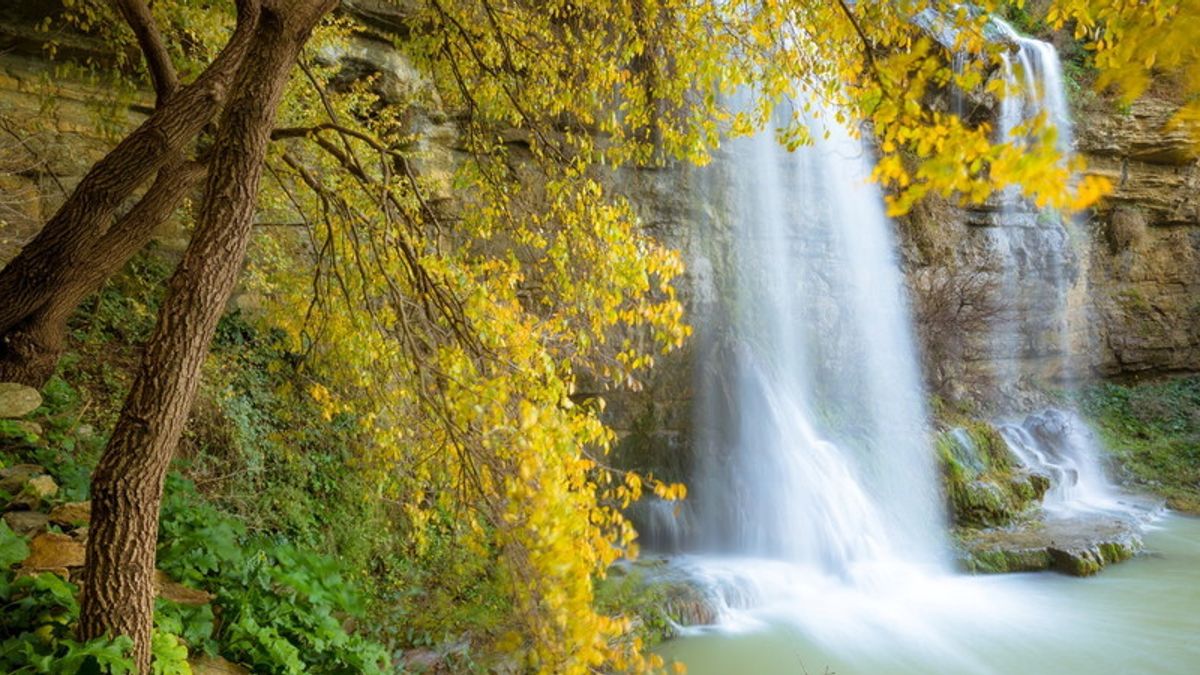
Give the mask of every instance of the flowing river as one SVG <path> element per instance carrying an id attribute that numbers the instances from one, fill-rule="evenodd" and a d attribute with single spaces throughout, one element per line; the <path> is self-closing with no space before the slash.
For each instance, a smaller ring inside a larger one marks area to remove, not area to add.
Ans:
<path id="1" fill-rule="evenodd" d="M 773 674 L 988 674 L 992 673 L 1121 675 L 1189 675 L 1200 671 L 1200 519 L 1168 515 L 1147 528 L 1145 553 L 1130 561 L 1107 569 L 1099 576 L 1084 579 L 1047 573 L 1013 575 L 913 577 L 898 586 L 845 586 L 808 581 L 774 603 L 742 612 L 733 610 L 720 627 L 698 628 L 662 646 L 664 656 L 686 662 L 690 675 Z"/>

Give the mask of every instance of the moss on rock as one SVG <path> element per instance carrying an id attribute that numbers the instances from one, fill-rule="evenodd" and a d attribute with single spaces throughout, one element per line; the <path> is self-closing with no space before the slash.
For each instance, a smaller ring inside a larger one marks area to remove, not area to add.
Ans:
<path id="1" fill-rule="evenodd" d="M 960 567 L 969 572 L 980 573 L 999 573 L 1050 570 L 1075 576 L 1091 576 L 1107 566 L 1132 558 L 1143 547 L 1136 524 L 1130 520 L 1097 514 L 1074 518 L 984 530 L 960 530 L 956 533 Z"/>
<path id="2" fill-rule="evenodd" d="M 668 564 L 664 558 L 648 558 L 632 562 L 623 562 L 611 568 L 607 577 L 598 581 L 596 591 L 598 605 L 607 612 L 633 615 L 637 626 L 637 632 L 649 646 L 675 636 L 679 627 L 711 624 L 717 621 L 717 609 L 712 597 L 693 581 Z"/>
<path id="3" fill-rule="evenodd" d="M 1049 486 L 1048 478 L 1021 469 L 997 429 L 987 422 L 960 418 L 956 425 L 940 433 L 936 442 L 941 469 L 943 488 L 953 523 L 960 527 L 989 527 L 1009 524 L 1017 520 L 1039 502 Z"/>

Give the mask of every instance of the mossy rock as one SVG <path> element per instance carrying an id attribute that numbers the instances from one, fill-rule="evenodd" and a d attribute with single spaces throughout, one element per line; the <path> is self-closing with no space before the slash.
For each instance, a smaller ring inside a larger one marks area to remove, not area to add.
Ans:
<path id="1" fill-rule="evenodd" d="M 1046 549 L 1031 548 L 1027 549 L 1010 549 L 996 548 L 969 553 L 960 559 L 960 567 L 967 572 L 988 574 L 1039 571 L 1051 568 L 1053 560 Z"/>
<path id="2" fill-rule="evenodd" d="M 1019 527 L 997 528 L 981 530 L 959 530 L 957 534 L 959 546 L 959 565 L 966 571 L 976 573 L 999 573 L 1050 570 L 1074 576 L 1092 576 L 1109 565 L 1128 560 L 1141 550 L 1143 544 L 1135 521 L 1096 514 L 1091 514 L 1045 522 L 1031 522 Z"/>
<path id="3" fill-rule="evenodd" d="M 960 425 L 942 432 L 936 442 L 942 473 L 943 489 L 953 522 L 960 527 L 986 528 L 1011 524 L 1037 505 L 1049 487 L 1049 478 L 1020 469 L 998 430 L 991 424 L 977 420 L 959 419 Z"/>
<path id="4" fill-rule="evenodd" d="M 718 610 L 713 598 L 700 586 L 662 558 L 646 558 L 635 562 L 624 562 L 611 567 L 605 579 L 597 584 L 597 599 L 599 606 L 607 612 L 636 616 L 636 630 L 649 645 L 676 636 L 680 627 L 712 624 L 716 622 Z"/>

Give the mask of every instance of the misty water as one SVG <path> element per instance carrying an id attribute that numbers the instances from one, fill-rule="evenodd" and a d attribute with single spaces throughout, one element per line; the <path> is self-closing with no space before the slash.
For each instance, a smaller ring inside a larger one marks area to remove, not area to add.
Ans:
<path id="1" fill-rule="evenodd" d="M 1054 674 L 1125 675 L 1134 674 L 1189 675 L 1200 671 L 1200 519 L 1170 516 L 1155 523 L 1146 534 L 1146 552 L 1132 560 L 1106 569 L 1097 577 L 1082 579 L 1049 573 L 912 579 L 910 585 L 886 589 L 865 589 L 847 585 L 800 589 L 755 609 L 732 613 L 721 626 L 692 629 L 688 636 L 668 642 L 661 651 L 665 656 L 686 662 L 690 675 L 727 675 L 744 672 L 759 675 L 819 675 L 826 672 L 848 675 L 929 674 L 933 673 L 1050 675 Z"/>
<path id="2" fill-rule="evenodd" d="M 857 135 L 831 121 L 835 114 L 812 101 L 816 114 L 808 123 L 816 142 L 793 153 L 782 149 L 770 131 L 728 143 L 708 175 L 705 193 L 717 202 L 701 212 L 699 238 L 716 272 L 702 291 L 698 323 L 703 348 L 693 497 L 683 510 L 666 507 L 648 512 L 643 537 L 672 553 L 670 567 L 706 593 L 718 616 L 713 625 L 689 628 L 661 648 L 662 654 L 685 662 L 692 674 L 769 673 L 1200 673 L 1200 520 L 1164 514 L 1124 495 L 1104 474 L 1099 444 L 1071 411 L 1009 410 L 997 424 L 1016 461 L 1052 480 L 1043 505 L 1047 519 L 1084 515 L 1135 520 L 1143 528 L 1147 553 L 1086 580 L 1049 573 L 974 577 L 954 571 L 909 310 L 892 224 L 884 215 L 882 195 L 869 179 L 872 152 Z M 1053 297 L 1055 310 L 1035 317 L 1031 306 L 1013 305 L 1020 322 L 995 335 L 998 389 L 1025 387 L 1017 370 L 1024 333 L 1034 332 L 1062 347 L 1056 375 L 1070 380 L 1070 233 L 1064 220 L 1032 212 L 1011 193 L 1001 207 L 1006 217 L 1026 224 L 996 229 L 995 247 L 1001 259 L 1004 295 Z M 1010 129 L 1031 116 L 1045 114 L 1068 153 L 1071 132 L 1057 56 L 1051 46 L 1004 31 L 1015 50 L 1004 59 L 1001 76 L 1027 93 L 1002 101 L 1000 129 Z M 1049 261 L 1033 271 L 1025 266 L 1032 250 Z M 1064 429 L 1051 444 L 1044 431 Z"/>

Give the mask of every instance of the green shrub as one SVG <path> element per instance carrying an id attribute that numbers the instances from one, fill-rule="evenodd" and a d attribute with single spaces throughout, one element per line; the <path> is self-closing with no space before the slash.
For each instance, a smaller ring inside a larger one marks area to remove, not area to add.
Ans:
<path id="1" fill-rule="evenodd" d="M 179 630 L 193 644 L 201 644 L 211 651 L 214 642 L 223 657 L 270 672 L 381 673 L 388 656 L 381 646 L 346 630 L 346 620 L 364 617 L 365 597 L 333 558 L 301 549 L 283 539 L 247 534 L 246 527 L 203 501 L 190 482 L 172 475 L 164 500 L 159 551 L 159 567 L 174 579 L 214 593 L 222 622 L 206 636 L 195 626 L 213 626 L 211 614 L 180 622 Z"/>
<path id="2" fill-rule="evenodd" d="M 0 673 L 66 673 L 85 672 L 121 674 L 133 672 L 133 662 L 127 655 L 132 642 L 127 638 L 112 640 L 103 638 L 81 643 L 74 639 L 74 627 L 79 615 L 76 586 L 53 573 L 18 576 L 13 568 L 29 554 L 25 540 L 0 520 L 0 607 Z"/>

